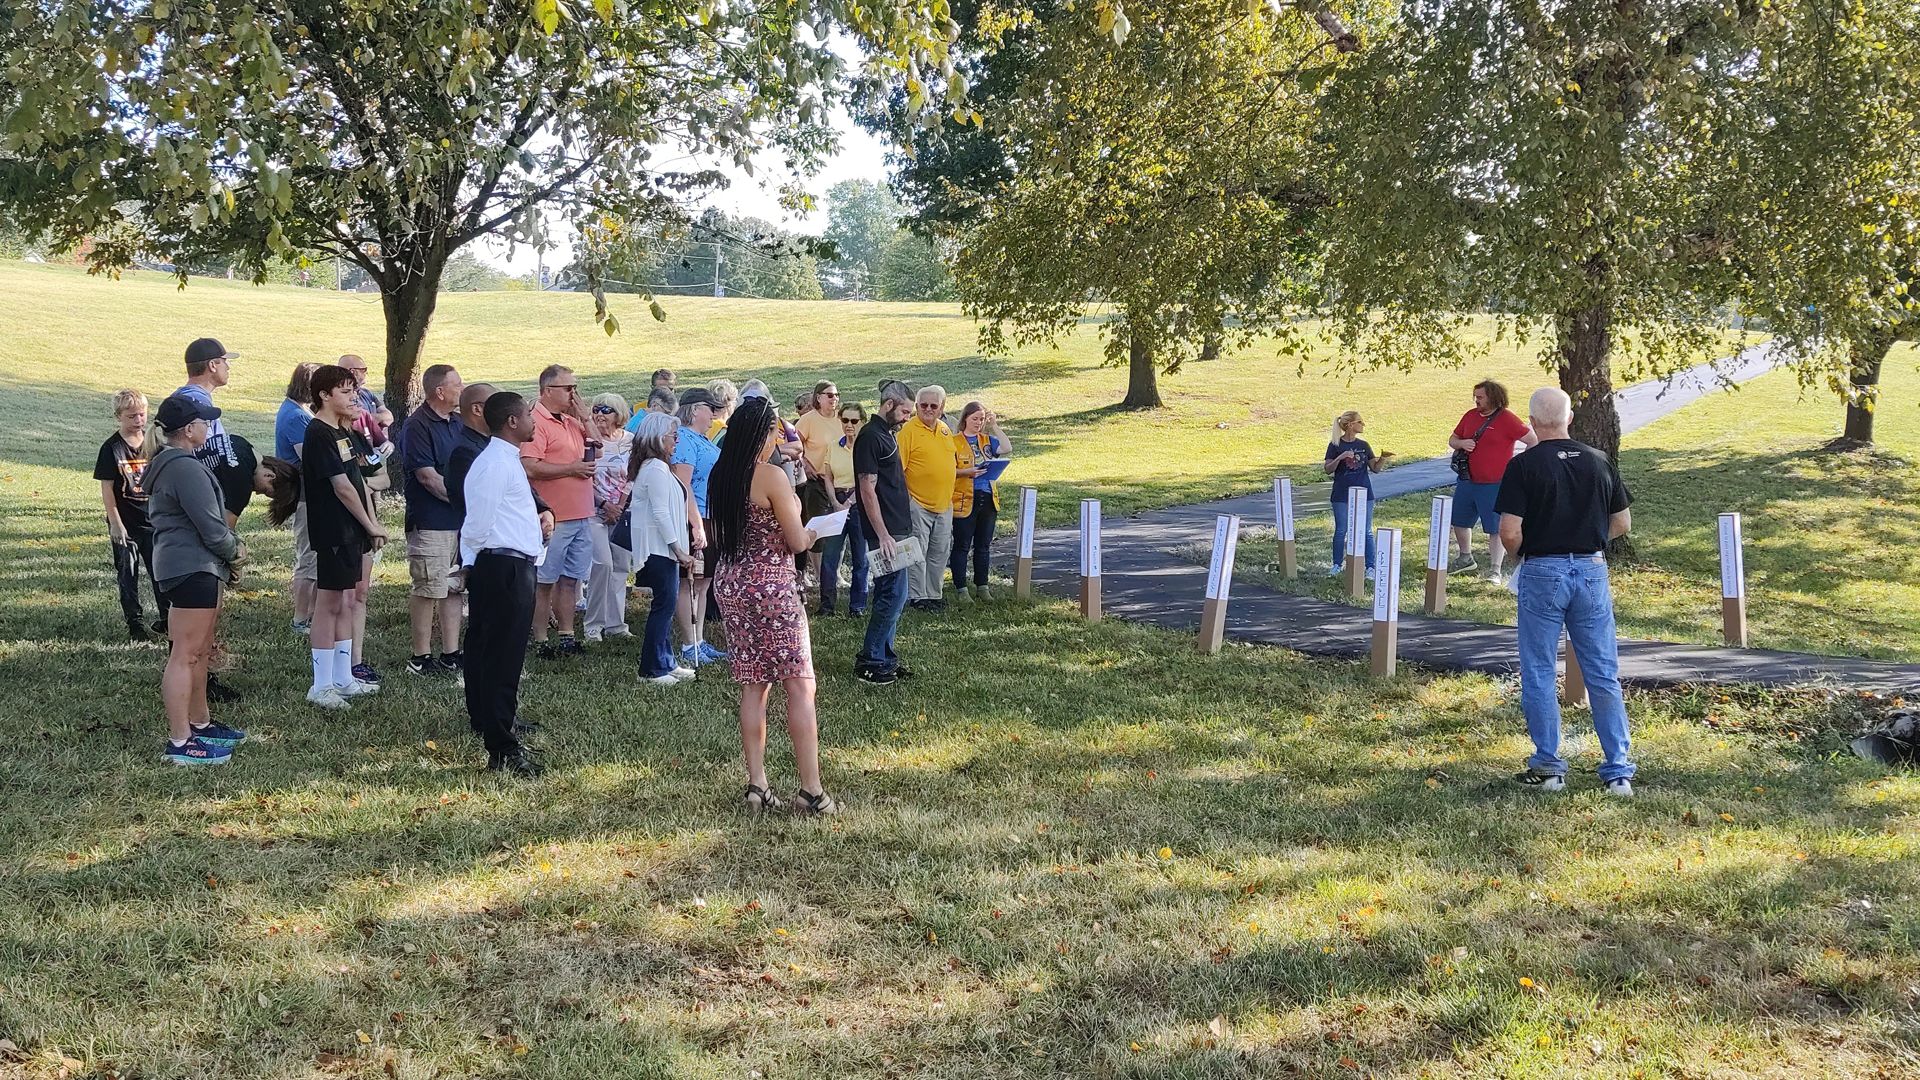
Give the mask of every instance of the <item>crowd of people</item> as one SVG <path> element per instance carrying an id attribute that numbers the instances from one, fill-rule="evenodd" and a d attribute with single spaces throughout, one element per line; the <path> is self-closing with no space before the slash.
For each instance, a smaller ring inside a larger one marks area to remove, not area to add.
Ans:
<path id="1" fill-rule="evenodd" d="M 782 687 L 799 780 L 794 810 L 828 815 L 838 808 L 820 780 L 809 618 L 866 617 L 866 634 L 852 667 L 858 680 L 883 687 L 913 675 L 895 648 L 903 608 L 943 611 L 949 574 L 955 602 L 985 601 L 998 506 L 997 477 L 1013 447 L 994 412 L 970 400 L 950 419 L 944 388 L 882 380 L 873 412 L 820 380 L 783 415 L 765 382 L 720 380 L 680 390 L 672 370 L 657 370 L 646 398 L 630 406 L 620 392 L 585 393 L 575 372 L 557 363 L 538 372 L 533 400 L 483 383 L 467 384 L 450 364 L 428 366 L 403 424 L 371 391 L 363 358 L 295 365 L 275 420 L 274 454 L 262 459 L 223 426 L 214 398 L 239 356 L 209 337 L 187 347 L 187 381 L 148 417 L 148 399 L 133 389 L 114 396 L 117 429 L 103 445 L 96 465 L 129 635 L 167 634 L 172 645 L 162 688 L 169 730 L 164 757 L 178 765 L 225 763 L 247 733 L 213 720 L 208 702 L 234 693 L 212 677 L 223 594 L 243 574 L 249 554 L 235 527 L 252 494 L 268 496 L 267 522 L 293 531 L 293 632 L 308 641 L 313 672 L 306 700 L 319 709 L 344 710 L 384 682 L 366 654 L 368 594 L 389 536 L 380 513 L 380 493 L 399 487 L 408 576 L 408 674 L 457 682 L 492 769 L 528 776 L 541 771 L 518 706 L 526 655 L 566 663 L 606 639 L 634 636 L 628 613 L 637 594 L 648 598 L 637 675 L 648 686 L 677 687 L 718 664 L 739 684 L 746 806 L 758 813 L 786 805 L 765 776 L 764 747 L 771 688 Z M 158 619 L 147 623 L 138 582 L 145 571 Z"/>

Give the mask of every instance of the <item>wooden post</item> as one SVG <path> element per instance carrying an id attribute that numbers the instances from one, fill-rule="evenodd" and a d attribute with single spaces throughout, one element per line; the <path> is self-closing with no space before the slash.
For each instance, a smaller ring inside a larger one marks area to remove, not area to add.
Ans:
<path id="1" fill-rule="evenodd" d="M 1083 499 L 1081 505 L 1080 558 L 1081 589 L 1080 596 L 1083 615 L 1090 622 L 1097 623 L 1101 621 L 1101 592 L 1100 587 L 1101 565 L 1101 521 L 1100 502 L 1096 499 Z"/>
<path id="2" fill-rule="evenodd" d="M 1292 482 L 1289 478 L 1281 477 L 1274 480 L 1275 518 L 1279 552 L 1279 564 L 1283 578 L 1287 580 L 1295 580 L 1298 574 L 1293 494 Z"/>
<path id="3" fill-rule="evenodd" d="M 1426 562 L 1424 611 L 1427 615 L 1436 616 L 1443 614 L 1447 605 L 1447 568 L 1448 538 L 1453 500 L 1451 496 L 1442 495 L 1433 498 L 1430 516 L 1430 528 Z"/>
<path id="4" fill-rule="evenodd" d="M 1723 636 L 1728 644 L 1743 648 L 1748 646 L 1744 568 L 1742 517 L 1739 513 L 1723 513 L 1718 516 L 1722 596 Z"/>
<path id="5" fill-rule="evenodd" d="M 1399 619 L 1400 566 L 1402 547 L 1402 530 L 1392 528 L 1380 528 L 1375 535 L 1376 563 L 1373 574 L 1373 618 L 1371 660 L 1371 672 L 1375 677 L 1391 678 L 1397 673 L 1397 634 Z"/>
<path id="6" fill-rule="evenodd" d="M 1343 569 L 1350 598 L 1357 601 L 1365 597 L 1367 576 L 1365 556 L 1368 537 L 1366 508 L 1368 492 L 1360 487 L 1349 488 L 1348 504 L 1345 510 L 1347 517 L 1346 548 Z M 1335 507 L 1332 512 L 1340 512 L 1341 508 Z"/>
<path id="7" fill-rule="evenodd" d="M 1211 655 L 1219 653 L 1223 643 L 1227 608 L 1241 519 L 1236 515 L 1222 515 L 1217 518 L 1215 536 L 1197 645 L 1199 651 Z"/>
<path id="8" fill-rule="evenodd" d="M 1561 644 L 1561 648 L 1565 661 L 1565 677 L 1561 695 L 1562 705 L 1566 707 L 1582 707 L 1588 705 L 1588 695 L 1583 674 L 1576 655 L 1569 641 L 1563 637 Z"/>
<path id="9" fill-rule="evenodd" d="M 1020 496 L 1017 526 L 1017 554 L 1014 578 L 1014 591 L 1016 598 L 1027 599 L 1031 597 L 1032 587 L 1033 549 L 1037 500 L 1037 490 L 1032 487 L 1022 487 Z"/>

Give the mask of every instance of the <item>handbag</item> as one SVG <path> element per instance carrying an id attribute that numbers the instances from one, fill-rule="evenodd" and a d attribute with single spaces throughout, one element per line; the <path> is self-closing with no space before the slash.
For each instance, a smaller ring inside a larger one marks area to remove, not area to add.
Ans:
<path id="1" fill-rule="evenodd" d="M 1451 459 L 1452 470 L 1460 480 L 1471 482 L 1470 467 L 1470 451 L 1456 448 Z M 1486 418 L 1473 437 L 1477 445 L 1478 441 L 1499 414 L 1499 409 Z"/>
<path id="2" fill-rule="evenodd" d="M 609 530 L 609 540 L 611 544 L 629 552 L 633 551 L 632 532 L 632 513 L 630 504 Z"/>

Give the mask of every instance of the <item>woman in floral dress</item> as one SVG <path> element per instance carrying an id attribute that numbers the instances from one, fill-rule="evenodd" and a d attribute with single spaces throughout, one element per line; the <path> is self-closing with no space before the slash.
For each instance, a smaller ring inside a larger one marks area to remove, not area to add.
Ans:
<path id="1" fill-rule="evenodd" d="M 818 538 L 802 524 L 800 503 L 785 472 L 770 461 L 777 444 L 769 437 L 780 421 L 768 399 L 759 397 L 742 400 L 728 425 L 728 435 L 709 479 L 708 504 L 719 562 L 713 587 L 728 637 L 732 677 L 742 685 L 739 714 L 747 776 L 744 803 L 755 814 L 782 806 L 767 784 L 764 762 L 768 704 L 773 683 L 780 683 L 787 698 L 786 718 L 800 783 L 796 809 L 809 814 L 835 814 L 838 804 L 824 791 L 819 774 L 815 684 L 807 619 L 795 568 L 794 555 L 810 549 Z"/>

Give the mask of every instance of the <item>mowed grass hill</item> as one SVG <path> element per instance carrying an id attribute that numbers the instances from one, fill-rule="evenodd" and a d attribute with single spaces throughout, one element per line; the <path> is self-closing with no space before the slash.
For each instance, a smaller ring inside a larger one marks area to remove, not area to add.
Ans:
<path id="1" fill-rule="evenodd" d="M 1300 373 L 1298 363 L 1259 346 L 1161 379 L 1166 409 L 1130 413 L 1113 408 L 1125 391 L 1125 371 L 1102 366 L 1098 327 L 1090 324 L 1056 349 L 1024 348 L 1003 359 L 979 355 L 975 324 L 955 306 L 668 298 L 666 322 L 651 320 L 636 297 L 612 298 L 623 330 L 609 338 L 591 320 L 591 299 L 578 293 L 493 293 L 443 295 L 422 363 L 453 362 L 465 377 L 523 389 L 551 361 L 575 367 L 585 390 L 642 398 L 654 368 L 673 367 L 684 386 L 716 377 L 765 379 L 785 402 L 820 378 L 838 379 L 844 394 L 869 403 L 882 376 L 943 385 L 959 400 L 981 399 L 1001 413 L 1020 453 L 1007 482 L 1041 486 L 1044 519 L 1071 521 L 1081 497 L 1102 497 L 1110 514 L 1258 489 L 1282 472 L 1315 479 L 1332 417 L 1347 407 L 1367 411 L 1374 444 L 1410 459 L 1444 453 L 1446 434 L 1470 401 L 1469 385 L 1481 377 L 1500 378 L 1519 392 L 1548 380 L 1530 348 L 1503 343 L 1472 369 L 1333 374 L 1323 351 Z M 0 262 L 0 291 L 13 315 L 0 325 L 0 401 L 10 424 L 4 457 L 11 464 L 84 470 L 112 424 L 107 395 L 125 385 L 162 395 L 182 382 L 181 355 L 189 339 L 212 335 L 243 355 L 219 400 L 236 432 L 265 439 L 293 364 L 357 351 L 381 369 L 384 337 L 380 304 L 374 296 L 196 279 L 184 291 L 163 274 L 131 274 L 118 282 L 56 267 Z"/>

